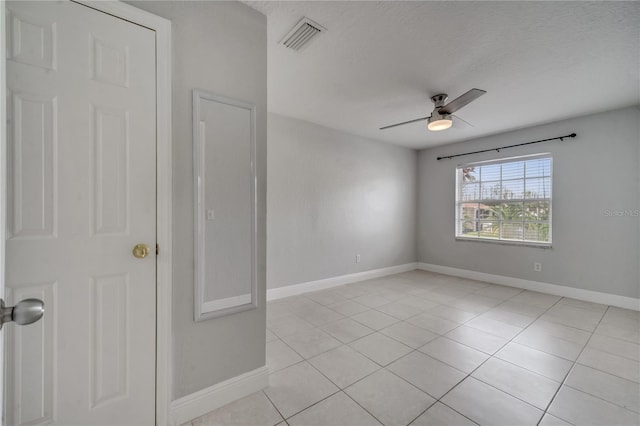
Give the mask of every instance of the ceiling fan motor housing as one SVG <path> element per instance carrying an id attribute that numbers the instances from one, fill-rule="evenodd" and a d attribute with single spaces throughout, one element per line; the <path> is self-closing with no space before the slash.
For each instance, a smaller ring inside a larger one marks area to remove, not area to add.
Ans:
<path id="1" fill-rule="evenodd" d="M 448 94 L 438 94 L 431 97 L 432 102 L 435 104 L 435 108 L 437 109 L 443 107 L 445 103 L 448 98 Z"/>
<path id="2" fill-rule="evenodd" d="M 437 108 L 432 112 L 432 113 L 428 120 L 428 122 L 433 122 L 441 120 L 451 120 L 451 114 L 445 113 L 440 113 Z"/>

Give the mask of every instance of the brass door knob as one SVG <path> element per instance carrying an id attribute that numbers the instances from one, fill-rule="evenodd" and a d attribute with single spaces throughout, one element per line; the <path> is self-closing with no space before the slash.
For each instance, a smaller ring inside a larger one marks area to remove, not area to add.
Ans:
<path id="1" fill-rule="evenodd" d="M 141 243 L 136 245 L 135 245 L 132 251 L 134 257 L 139 258 L 144 258 L 150 253 L 150 249 L 148 245 Z"/>

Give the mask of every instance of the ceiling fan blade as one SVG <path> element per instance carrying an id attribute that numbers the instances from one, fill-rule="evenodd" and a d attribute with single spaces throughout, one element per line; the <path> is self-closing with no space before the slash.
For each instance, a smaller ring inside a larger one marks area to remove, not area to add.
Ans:
<path id="1" fill-rule="evenodd" d="M 440 108 L 438 111 L 441 114 L 445 113 L 448 114 L 452 114 L 458 110 L 462 108 L 474 100 L 486 93 L 486 91 L 479 89 L 474 88 Z"/>
<path id="2" fill-rule="evenodd" d="M 380 130 L 382 130 L 394 127 L 412 123 L 425 120 L 429 118 L 431 116 L 427 116 L 427 117 L 420 118 L 404 122 L 394 124 L 386 126 L 380 128 Z"/>
<path id="3" fill-rule="evenodd" d="M 465 123 L 465 126 L 472 127 L 476 127 L 467 121 L 463 119 L 459 116 L 457 115 L 453 115 L 454 119 L 454 126 L 456 122 L 460 122 Z"/>

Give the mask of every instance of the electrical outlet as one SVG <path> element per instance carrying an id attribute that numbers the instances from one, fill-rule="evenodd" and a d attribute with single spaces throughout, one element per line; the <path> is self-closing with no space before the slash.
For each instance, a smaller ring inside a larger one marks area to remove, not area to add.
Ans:
<path id="1" fill-rule="evenodd" d="M 536 262 L 534 264 L 534 271 L 538 272 L 542 271 L 542 263 Z"/>
<path id="2" fill-rule="evenodd" d="M 361 259 L 361 255 L 359 254 L 357 254 L 356 257 L 356 263 L 360 263 Z"/>
<path id="3" fill-rule="evenodd" d="M 206 211 L 206 219 L 209 221 L 211 221 L 215 219 L 215 214 L 213 209 L 210 209 Z"/>

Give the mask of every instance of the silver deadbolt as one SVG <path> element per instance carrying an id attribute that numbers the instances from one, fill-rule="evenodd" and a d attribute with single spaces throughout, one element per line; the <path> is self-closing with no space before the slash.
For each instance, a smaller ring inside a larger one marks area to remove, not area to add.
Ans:
<path id="1" fill-rule="evenodd" d="M 15 322 L 20 325 L 25 325 L 33 323 L 41 319 L 44 313 L 44 302 L 38 299 L 33 298 L 25 299 L 19 302 L 14 307 L 5 307 L 4 300 L 0 299 L 0 330 L 3 324 L 9 322 Z"/>

